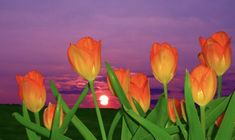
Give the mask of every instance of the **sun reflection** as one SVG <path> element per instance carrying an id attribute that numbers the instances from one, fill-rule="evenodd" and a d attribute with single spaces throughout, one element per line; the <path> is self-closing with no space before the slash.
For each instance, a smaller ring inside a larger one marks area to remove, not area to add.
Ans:
<path id="1" fill-rule="evenodd" d="M 105 106 L 108 105 L 109 99 L 107 95 L 102 95 L 99 97 L 100 103 L 100 104 Z"/>

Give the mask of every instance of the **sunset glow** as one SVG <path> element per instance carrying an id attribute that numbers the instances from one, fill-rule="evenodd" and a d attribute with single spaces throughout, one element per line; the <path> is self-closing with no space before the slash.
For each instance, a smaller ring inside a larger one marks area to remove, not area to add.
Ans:
<path id="1" fill-rule="evenodd" d="M 99 98 L 100 104 L 105 106 L 108 105 L 109 101 L 109 100 L 108 96 L 104 95 L 101 95 Z"/>

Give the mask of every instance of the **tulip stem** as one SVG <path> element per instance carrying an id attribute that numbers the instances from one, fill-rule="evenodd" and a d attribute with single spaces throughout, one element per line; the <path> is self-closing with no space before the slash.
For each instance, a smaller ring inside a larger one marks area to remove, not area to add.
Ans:
<path id="1" fill-rule="evenodd" d="M 100 129 L 102 137 L 103 140 L 104 140 L 108 139 L 106 137 L 106 135 L 103 122 L 99 107 L 98 106 L 98 102 L 97 101 L 95 92 L 94 87 L 94 82 L 93 81 L 89 81 L 89 83 L 92 93 L 93 99 L 95 106 L 97 116 Z"/>
<path id="2" fill-rule="evenodd" d="M 167 88 L 167 84 L 163 84 L 164 88 L 164 94 L 166 99 L 168 99 L 168 93 Z"/>
<path id="3" fill-rule="evenodd" d="M 39 112 L 35 112 L 34 115 L 35 116 L 35 120 L 36 124 L 40 126 L 40 123 Z"/>
<path id="4" fill-rule="evenodd" d="M 218 98 L 221 97 L 222 85 L 222 75 L 219 75 L 218 78 L 218 83 L 217 96 Z"/>
<path id="5" fill-rule="evenodd" d="M 205 124 L 206 124 L 205 120 L 206 122 L 205 117 L 205 106 L 200 106 L 200 114 L 201 122 L 201 126 L 203 131 L 204 137 L 205 135 Z"/>

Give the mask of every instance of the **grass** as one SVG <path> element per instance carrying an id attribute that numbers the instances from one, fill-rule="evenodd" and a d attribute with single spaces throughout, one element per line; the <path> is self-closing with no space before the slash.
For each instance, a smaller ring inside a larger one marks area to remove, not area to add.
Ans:
<path id="1" fill-rule="evenodd" d="M 0 105 L 0 140 L 27 140 L 26 131 L 25 133 L 25 128 L 20 124 L 12 117 L 12 113 L 15 112 L 22 114 L 21 107 L 20 105 Z M 98 123 L 96 116 L 95 109 L 79 109 L 76 114 L 78 117 L 90 130 L 97 138 L 99 140 L 101 139 L 101 136 Z M 106 133 L 107 135 L 113 118 L 117 111 L 118 110 L 110 109 L 101 109 L 101 113 L 103 118 L 104 125 L 105 127 Z M 80 140 L 84 139 L 82 136 L 72 124 L 70 124 L 68 129 L 65 135 L 75 140 L 79 139 Z M 119 122 L 119 124 L 114 135 L 114 140 L 119 140 L 120 138 L 120 133 L 121 125 Z M 42 114 L 43 112 L 41 110 L 40 114 L 41 124 L 43 123 L 42 120 Z M 34 114 L 29 114 L 31 115 L 31 119 L 34 120 L 33 115 Z M 46 139 L 42 138 L 42 140 Z"/>

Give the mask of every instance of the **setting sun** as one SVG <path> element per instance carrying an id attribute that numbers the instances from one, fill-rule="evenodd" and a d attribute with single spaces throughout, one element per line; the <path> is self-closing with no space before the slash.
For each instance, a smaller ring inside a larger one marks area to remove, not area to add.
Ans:
<path id="1" fill-rule="evenodd" d="M 102 95 L 99 97 L 100 103 L 100 104 L 105 106 L 108 105 L 109 100 L 108 96 L 104 95 Z"/>

